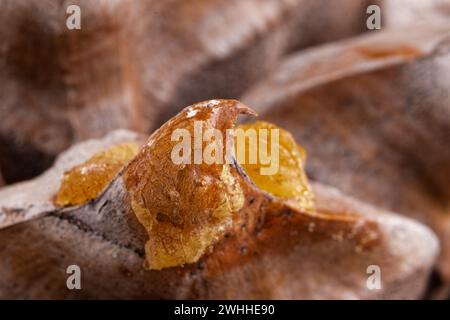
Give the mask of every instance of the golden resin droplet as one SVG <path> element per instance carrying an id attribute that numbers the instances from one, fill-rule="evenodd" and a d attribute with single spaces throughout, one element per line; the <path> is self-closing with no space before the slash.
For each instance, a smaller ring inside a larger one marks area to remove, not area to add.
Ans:
<path id="1" fill-rule="evenodd" d="M 94 155 L 88 160 L 83 163 L 72 168 L 64 173 L 59 191 L 56 196 L 55 200 L 56 206 L 69 206 L 82 204 L 94 199 L 98 196 L 119 171 L 137 154 L 139 146 L 134 143 L 123 143 L 109 148 Z"/>
<path id="2" fill-rule="evenodd" d="M 308 181 L 304 168 L 306 155 L 304 149 L 296 143 L 294 139 L 290 133 L 270 123 L 261 121 L 254 122 L 256 123 L 238 125 L 235 131 L 236 137 L 236 154 L 238 162 L 256 186 L 263 190 L 268 192 L 273 195 L 289 201 L 292 205 L 302 210 L 315 211 L 314 196 Z M 271 165 L 262 163 L 259 153 L 261 147 L 265 149 L 269 158 L 274 154 L 276 144 L 274 143 L 277 139 L 272 139 L 272 129 L 278 129 L 278 148 L 279 155 L 278 159 L 272 159 Z M 245 139 L 245 143 L 239 143 L 239 129 L 242 129 L 246 134 Z M 250 163 L 250 154 L 253 154 L 254 160 L 256 154 L 256 163 Z M 253 143 L 250 137 L 250 130 L 255 133 Z M 262 174 L 261 168 L 266 168 L 266 174 Z M 277 168 L 268 171 L 269 166 Z M 245 160 L 243 160 L 243 152 L 245 152 Z M 239 149 L 245 145 L 245 150 Z M 266 129 L 264 134 L 262 129 Z"/>
<path id="3" fill-rule="evenodd" d="M 202 120 L 203 132 L 212 128 L 221 128 L 223 136 L 234 120 L 240 104 L 233 102 L 212 102 L 200 103 L 187 109 L 176 116 L 156 131 L 126 169 L 123 176 L 126 187 L 130 196 L 132 208 L 136 216 L 150 236 L 145 246 L 146 258 L 145 267 L 158 270 L 196 262 L 215 245 L 232 225 L 234 215 L 238 213 L 244 205 L 245 198 L 236 169 L 230 164 L 218 163 L 208 164 L 204 161 L 198 164 L 192 163 L 177 163 L 172 160 L 172 152 L 176 146 L 181 144 L 180 140 L 172 139 L 172 135 L 175 130 L 186 130 L 190 137 L 194 137 L 195 121 Z M 182 140 L 187 141 L 190 154 L 194 155 L 195 147 L 193 140 Z M 203 151 L 210 142 L 201 141 Z"/>
<path id="4" fill-rule="evenodd" d="M 190 179 L 189 174 L 181 173 L 181 175 L 186 175 L 186 180 L 179 184 L 183 188 L 182 184 L 186 184 L 189 189 L 179 194 L 174 191 L 174 202 L 168 202 L 164 211 L 159 201 L 152 202 L 152 207 L 145 207 L 146 199 L 151 195 L 156 198 L 155 194 L 148 192 L 145 187 L 136 190 L 131 193 L 131 202 L 132 208 L 138 219 L 148 232 L 149 238 L 145 246 L 146 258 L 145 267 L 149 269 L 160 270 L 164 268 L 177 266 L 198 261 L 203 254 L 208 251 L 223 234 L 226 228 L 231 225 L 233 214 L 241 209 L 244 204 L 244 196 L 239 185 L 231 174 L 229 166 L 224 165 L 221 174 L 216 178 L 212 178 L 211 184 L 200 184 L 195 186 L 186 181 Z M 128 171 L 125 175 L 126 181 L 130 183 Z M 166 190 L 161 189 L 161 198 L 166 194 Z"/>

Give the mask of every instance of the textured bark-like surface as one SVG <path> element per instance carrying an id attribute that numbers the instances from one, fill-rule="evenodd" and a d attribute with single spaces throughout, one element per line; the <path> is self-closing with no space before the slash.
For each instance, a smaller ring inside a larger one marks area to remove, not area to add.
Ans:
<path id="1" fill-rule="evenodd" d="M 322 41 L 349 36 L 361 31 L 361 1 L 348 0 L 337 8 L 333 5 L 321 6 L 322 1 L 288 0 L 211 1 L 201 0 L 195 1 L 175 0 L 169 1 L 143 0 L 99 1 L 1 0 L 0 37 L 2 44 L 0 52 L 0 146 L 3 155 L 0 161 L 6 181 L 13 182 L 33 176 L 50 166 L 55 156 L 74 142 L 92 137 L 99 137 L 116 128 L 125 128 L 141 131 L 151 131 L 186 104 L 206 98 L 216 97 L 235 97 L 259 77 L 270 69 L 286 51 Z M 66 29 L 66 7 L 75 3 L 81 7 L 81 30 Z"/>
<path id="2" fill-rule="evenodd" d="M 376 208 L 345 196 L 335 189 L 319 184 L 313 185 L 317 201 L 317 212 L 303 212 L 257 188 L 249 179 L 235 161 L 228 165 L 232 176 L 238 180 L 245 199 L 243 206 L 233 217 L 231 224 L 225 227 L 225 232 L 199 260 L 193 263 L 152 271 L 144 269 L 144 244 L 149 239 L 144 229 L 138 222 L 131 206 L 131 200 L 123 179 L 126 169 L 120 173 L 97 199 L 84 205 L 57 210 L 51 201 L 51 194 L 56 193 L 62 169 L 83 161 L 109 144 L 140 138 L 120 131 L 103 139 L 77 145 L 61 156 L 54 169 L 31 181 L 7 187 L 0 192 L 0 296 L 7 298 L 203 298 L 219 299 L 234 298 L 250 299 L 255 298 L 296 299 L 399 298 L 410 299 L 422 296 L 438 252 L 438 242 L 433 233 L 425 227 L 408 219 Z M 222 130 L 231 125 L 230 118 L 247 109 L 236 101 L 215 101 L 210 102 L 214 121 L 206 123 Z M 192 108 L 188 108 L 150 137 L 137 160 L 151 163 L 155 153 L 147 153 L 166 133 L 184 122 L 194 121 Z M 82 268 L 82 291 L 67 291 L 65 269 L 73 263 Z M 383 273 L 381 290 L 370 290 L 367 286 L 367 268 L 372 265 L 380 267 Z M 187 182 L 200 177 L 178 174 L 175 182 Z M 174 174 L 161 172 L 160 180 L 170 181 Z M 164 150 L 157 156 L 170 157 L 170 148 L 163 145 Z M 180 170 L 198 170 L 198 167 L 181 166 Z M 167 205 L 178 206 L 177 202 L 167 200 Z"/>
<path id="3" fill-rule="evenodd" d="M 356 197 L 381 207 L 413 217 L 431 226 L 439 236 L 443 246 L 438 269 L 446 280 L 450 280 L 450 220 L 449 209 L 450 187 L 450 86 L 450 25 L 441 25 L 382 32 L 316 48 L 289 58 L 269 77 L 249 91 L 243 99 L 247 104 L 252 105 L 262 118 L 270 120 L 291 132 L 299 143 L 308 151 L 307 171 L 313 179 L 331 184 Z"/>
<path id="4" fill-rule="evenodd" d="M 257 299 L 366 299 L 370 298 L 383 299 L 395 298 L 406 299 L 421 298 L 438 251 L 437 240 L 428 229 L 412 221 L 389 214 L 346 197 L 334 189 L 316 184 L 315 189 L 320 210 L 325 210 L 330 213 L 353 212 L 359 215 L 357 226 L 347 222 L 329 221 L 312 218 L 285 208 L 266 220 L 261 228 L 244 242 L 234 236 L 224 239 L 216 245 L 213 251 L 194 264 L 157 271 L 148 271 L 143 268 L 145 236 L 139 237 L 139 225 L 130 217 L 123 219 L 120 215 L 129 212 L 127 206 L 112 205 L 113 210 L 105 212 L 103 201 L 72 212 L 48 214 L 44 217 L 0 230 L 0 257 L 0 297 L 5 298 L 166 298 Z M 349 238 L 347 234 L 356 234 L 367 228 L 367 223 L 378 230 L 380 239 L 373 248 L 361 251 L 355 250 L 355 239 Z M 73 264 L 80 266 L 82 273 L 82 290 L 67 290 L 66 285 L 66 268 Z M 366 285 L 367 269 L 371 265 L 378 265 L 382 271 L 382 290 L 369 290 Z M 119 231 L 121 225 L 128 229 L 133 232 Z M 112 194 L 123 194 L 119 187 Z M 126 233 L 133 235 L 127 241 Z M 90 220 L 99 224 L 86 224 Z"/>
<path id="5" fill-rule="evenodd" d="M 58 192 L 63 176 L 64 172 L 79 164 L 89 159 L 92 155 L 109 147 L 124 142 L 133 142 L 142 143 L 144 140 L 143 136 L 126 130 L 117 130 L 112 132 L 102 139 L 98 140 L 92 139 L 80 143 L 61 154 L 51 169 L 32 180 L 15 184 L 2 188 L 0 207 L 0 228 L 4 228 L 28 220 L 33 219 L 54 211 L 57 209 L 54 203 L 54 197 Z"/>

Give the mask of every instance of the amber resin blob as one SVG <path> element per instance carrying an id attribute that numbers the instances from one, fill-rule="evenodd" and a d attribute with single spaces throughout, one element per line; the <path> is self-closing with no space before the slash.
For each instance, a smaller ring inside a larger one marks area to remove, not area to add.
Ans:
<path id="1" fill-rule="evenodd" d="M 69 206 L 82 204 L 94 199 L 98 196 L 125 164 L 131 160 L 138 153 L 138 145 L 134 143 L 123 143 L 111 147 L 94 155 L 89 159 L 83 163 L 72 168 L 64 173 L 60 188 L 55 198 L 56 205 L 61 206 Z"/>
<path id="2" fill-rule="evenodd" d="M 225 137 L 225 130 L 231 126 L 239 112 L 249 112 L 248 108 L 241 107 L 233 101 L 219 103 L 213 99 L 186 109 L 166 123 L 152 135 L 137 157 L 130 163 L 124 174 L 125 185 L 130 195 L 133 210 L 137 217 L 149 234 L 149 239 L 146 245 L 146 266 L 151 269 L 161 269 L 195 262 L 215 244 L 232 224 L 233 216 L 244 206 L 244 195 L 238 180 L 234 167 L 225 163 L 177 164 L 172 161 L 171 155 L 178 141 L 173 141 L 172 134 L 176 129 L 186 129 L 193 137 L 195 120 L 202 121 L 202 129 L 219 128 Z M 205 141 L 201 147 L 207 147 Z"/>
<path id="3" fill-rule="evenodd" d="M 262 121 L 258 121 L 254 123 L 239 125 L 236 130 L 236 139 L 239 140 L 241 135 L 237 130 L 242 129 L 245 134 L 245 144 L 238 141 L 235 145 L 238 162 L 252 181 L 261 189 L 290 202 L 290 204 L 301 210 L 313 211 L 315 208 L 313 193 L 304 170 L 306 155 L 304 149 L 299 145 L 295 141 L 291 134 L 273 124 Z M 271 164 L 270 166 L 261 162 L 261 149 L 265 149 Z M 239 148 L 244 147 L 245 159 L 239 159 Z M 258 155 L 256 163 L 251 163 L 250 154 Z M 272 170 L 266 170 L 265 175 L 261 168 L 265 168 Z M 273 139 L 276 133 L 278 139 Z"/>
<path id="4" fill-rule="evenodd" d="M 303 149 L 297 145 L 290 134 L 272 124 L 261 122 L 239 126 L 230 137 L 236 146 L 246 146 L 245 159 L 254 152 L 259 153 L 258 146 L 267 146 L 272 139 L 272 129 L 276 130 L 278 137 L 276 147 L 279 152 L 276 160 L 277 170 L 270 175 L 260 174 L 260 169 L 267 168 L 258 158 L 255 163 L 246 165 L 244 160 L 241 167 L 236 161 L 228 161 L 224 158 L 222 163 L 174 163 L 171 154 L 178 142 L 172 135 L 175 130 L 186 129 L 190 136 L 195 136 L 194 127 L 201 121 L 203 132 L 212 129 L 220 131 L 220 135 L 225 138 L 233 127 L 238 113 L 252 113 L 251 109 L 233 100 L 211 100 L 186 108 L 155 132 L 124 172 L 124 182 L 130 195 L 132 210 L 150 235 L 146 247 L 146 267 L 153 269 L 161 269 L 196 262 L 220 240 L 226 232 L 230 231 L 237 223 L 246 208 L 246 192 L 253 188 L 248 186 L 253 182 L 259 189 L 259 194 L 264 197 L 262 189 L 271 194 L 266 197 L 280 197 L 294 208 L 306 211 L 314 211 L 313 195 L 304 172 L 303 167 L 305 157 Z M 192 143 L 188 151 L 188 155 L 193 155 L 198 149 L 207 150 L 212 140 L 204 140 L 199 144 Z M 244 137 L 249 129 L 256 130 L 256 145 Z M 268 135 L 259 137 L 260 131 L 269 131 Z M 228 142 L 223 140 L 220 147 L 224 149 Z M 243 143 L 238 143 L 243 136 Z M 243 171 L 247 173 L 248 177 L 244 176 Z"/>

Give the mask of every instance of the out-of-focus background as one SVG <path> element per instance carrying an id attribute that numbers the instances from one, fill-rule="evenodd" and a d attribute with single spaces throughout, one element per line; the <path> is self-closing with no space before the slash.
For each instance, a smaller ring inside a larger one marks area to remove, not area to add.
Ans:
<path id="1" fill-rule="evenodd" d="M 0 187 L 36 177 L 50 167 L 60 153 L 79 141 L 101 137 L 115 129 L 124 128 L 149 135 L 184 107 L 201 100 L 221 98 L 239 99 L 257 111 L 260 119 L 268 120 L 288 130 L 308 153 L 306 169 L 310 178 L 336 187 L 353 197 L 415 219 L 429 226 L 440 239 L 441 251 L 429 292 L 430 297 L 448 297 L 450 278 L 450 0 L 96 0 L 0 0 Z"/>
<path id="2" fill-rule="evenodd" d="M 389 0 L 379 1 L 353 0 L 328 1 L 324 0 L 222 0 L 106 1 L 0 0 L 0 69 L 0 166 L 5 182 L 9 183 L 31 178 L 50 166 L 56 155 L 77 141 L 101 136 L 113 129 L 126 128 L 149 133 L 183 107 L 200 100 L 212 98 L 240 98 L 253 86 L 262 80 L 288 56 L 318 45 L 356 36 L 362 33 L 374 33 L 394 28 L 449 21 L 449 0 L 422 1 Z M 374 4 L 381 8 L 381 30 L 368 30 L 367 21 L 373 13 L 367 13 L 367 8 Z M 67 22 L 73 12 L 66 9 L 73 4 L 80 6 L 80 29 L 68 29 Z"/>

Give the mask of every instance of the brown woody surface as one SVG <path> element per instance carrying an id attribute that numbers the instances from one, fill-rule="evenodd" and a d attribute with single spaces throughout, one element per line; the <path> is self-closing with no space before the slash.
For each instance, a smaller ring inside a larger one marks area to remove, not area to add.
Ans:
<path id="1" fill-rule="evenodd" d="M 212 97 L 235 97 L 267 71 L 288 51 L 317 43 L 355 34 L 362 31 L 363 2 L 356 0 L 348 0 L 343 4 L 329 5 L 327 1 L 283 0 L 188 0 L 140 0 L 100 1 L 80 0 L 67 2 L 60 0 L 2 0 L 0 15 L 0 115 L 0 166 L 4 168 L 5 180 L 12 182 L 32 177 L 50 166 L 55 156 L 75 142 L 92 137 L 99 137 L 116 128 L 126 128 L 143 132 L 151 132 L 187 104 Z M 65 10 L 70 3 L 80 5 L 82 20 L 81 30 L 67 30 Z"/>
<path id="2" fill-rule="evenodd" d="M 358 198 L 416 219 L 432 227 L 439 236 L 442 246 L 438 269 L 446 281 L 450 280 L 450 221 L 449 217 L 450 177 L 450 109 L 449 105 L 450 97 L 450 28 L 448 24 L 434 27 L 428 25 L 391 31 L 386 31 L 316 48 L 289 58 L 270 76 L 247 92 L 243 100 L 253 106 L 263 119 L 269 119 L 291 132 L 309 153 L 307 171 L 312 178 L 332 185 Z"/>
<path id="3" fill-rule="evenodd" d="M 60 152 L 75 143 L 43 176 L 0 190 L 0 298 L 422 298 L 431 271 L 436 267 L 441 281 L 450 282 L 450 221 L 449 217 L 450 177 L 450 107 L 450 35 L 448 1 L 383 1 L 383 31 L 302 51 L 286 59 L 286 55 L 304 47 L 357 34 L 364 28 L 365 1 L 254 0 L 95 1 L 70 1 L 82 7 L 82 30 L 70 31 L 65 28 L 66 1 L 1 0 L 0 21 L 0 168 L 7 183 L 32 177 L 49 167 Z M 213 250 L 194 263 L 158 271 L 144 270 L 144 246 L 149 237 L 136 220 L 120 174 L 97 200 L 79 207 L 56 209 L 52 201 L 63 172 L 113 143 L 145 140 L 140 134 L 113 129 L 126 128 L 139 132 L 151 132 L 185 105 L 197 100 L 239 96 L 265 119 L 289 130 L 308 152 L 307 171 L 313 179 L 319 210 L 331 214 L 332 220 L 291 209 L 286 203 L 269 197 L 240 176 L 242 169 L 231 167 L 244 186 L 246 202 L 239 219 L 215 245 Z M 83 271 L 83 291 L 67 291 L 65 270 L 69 264 L 79 264 Z M 374 264 L 382 267 L 383 290 L 367 290 L 367 266 Z M 360 251 L 359 240 L 376 235 L 367 250 Z M 441 242 L 424 226 L 389 211 L 411 217 L 431 227 Z M 242 223 L 252 225 L 250 233 L 238 228 Z M 388 29 L 400 25 L 408 26 L 402 30 Z M 98 139 L 76 144 L 92 136 Z M 408 10 L 397 10 L 407 2 Z M 439 19 L 444 24 L 433 26 Z"/>
<path id="4" fill-rule="evenodd" d="M 325 299 L 372 298 L 418 298 L 422 296 L 438 251 L 438 244 L 433 233 L 420 224 L 355 200 L 330 187 L 315 183 L 313 187 L 317 198 L 318 213 L 303 212 L 293 208 L 289 204 L 262 191 L 250 182 L 236 163 L 229 165 L 234 177 L 239 180 L 245 196 L 245 203 L 210 252 L 204 254 L 197 262 L 175 267 L 150 271 L 144 269 L 144 244 L 148 237 L 132 211 L 128 193 L 120 173 L 99 198 L 82 206 L 56 210 L 50 196 L 56 192 L 63 171 L 113 143 L 142 139 L 133 134 L 122 131 L 113 133 L 101 140 L 88 141 L 75 146 L 61 156 L 54 167 L 39 178 L 2 189 L 0 195 L 0 296 L 6 298 L 210 298 L 218 299 L 231 298 Z M 235 101 L 221 101 L 217 109 L 219 122 L 209 124 L 218 128 L 228 127 L 233 116 L 232 109 L 243 110 L 244 106 Z M 83 290 L 66 290 L 66 267 L 72 264 L 78 264 L 83 269 Z M 368 290 L 366 269 L 371 265 L 378 265 L 383 271 L 382 290 Z M 174 122 L 170 122 L 147 141 L 149 148 L 181 121 L 193 121 L 187 108 Z M 170 155 L 170 147 L 163 144 L 160 156 L 164 165 Z M 184 184 L 195 176 L 179 174 L 178 183 Z M 161 172 L 158 178 L 169 182 L 174 174 Z M 153 155 L 142 149 L 142 158 L 151 161 Z M 194 164 L 178 170 L 189 172 L 198 169 Z"/>

